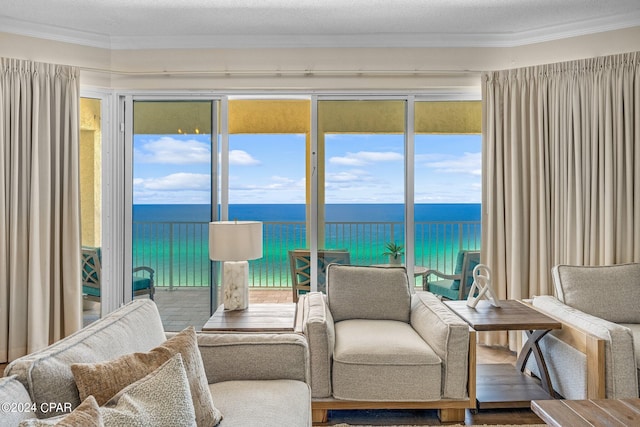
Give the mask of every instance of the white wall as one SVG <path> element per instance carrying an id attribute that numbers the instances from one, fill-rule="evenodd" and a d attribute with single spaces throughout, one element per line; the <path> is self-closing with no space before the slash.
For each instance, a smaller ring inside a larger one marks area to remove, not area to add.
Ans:
<path id="1" fill-rule="evenodd" d="M 479 71 L 504 69 L 640 50 L 640 27 L 626 29 L 511 48 L 355 48 L 333 49 L 326 48 L 290 49 L 187 49 L 165 50 L 107 50 L 4 33 L 0 33 L 0 57 L 9 57 L 73 65 L 82 67 L 82 85 L 123 90 L 136 89 L 193 90 L 345 90 L 405 90 L 480 91 Z M 310 75 L 289 73 L 310 70 Z M 211 73 L 229 71 L 231 75 Z M 384 75 L 377 75 L 377 71 L 389 71 Z M 235 72 L 251 72 L 246 76 Z M 112 72 L 97 72 L 92 70 L 103 70 Z M 274 75 L 279 71 L 283 72 L 281 76 Z M 417 70 L 415 75 L 407 74 Z"/>

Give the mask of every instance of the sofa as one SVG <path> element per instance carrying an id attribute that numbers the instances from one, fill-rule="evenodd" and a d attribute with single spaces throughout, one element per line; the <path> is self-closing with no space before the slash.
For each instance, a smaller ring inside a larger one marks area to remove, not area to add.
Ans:
<path id="1" fill-rule="evenodd" d="M 318 291 L 302 295 L 298 303 L 298 310 L 301 314 L 302 329 L 309 343 L 311 367 L 312 408 L 314 422 L 327 422 L 327 410 L 354 409 L 438 409 L 440 420 L 448 422 L 464 422 L 465 408 L 475 408 L 475 388 L 468 385 L 475 384 L 475 363 L 468 363 L 475 355 L 475 334 L 466 323 L 452 312 L 434 295 L 428 292 L 411 293 L 410 282 L 405 269 L 332 264 L 327 267 L 326 296 Z"/>
<path id="2" fill-rule="evenodd" d="M 44 349 L 15 360 L 8 365 L 0 382 L 0 400 L 3 404 L 0 419 L 0 426 L 25 425 L 43 425 L 47 422 L 65 417 L 95 415 L 97 425 L 130 424 L 125 418 L 133 416 L 141 424 L 165 425 L 230 426 L 290 427 L 311 426 L 311 395 L 309 383 L 309 356 L 307 341 L 299 334 L 232 334 L 198 333 L 191 327 L 179 333 L 165 334 L 155 302 L 148 299 L 139 299 L 125 305 L 92 324 Z M 115 396 L 100 396 L 116 386 L 121 388 L 122 372 L 143 377 L 119 390 Z M 175 419 L 179 414 L 184 414 L 184 419 Z M 79 425 L 93 425 L 81 420 Z M 101 399 L 108 402 L 99 405 Z"/>
<path id="3" fill-rule="evenodd" d="M 562 397 L 575 400 L 601 398 L 617 399 L 639 397 L 640 359 L 640 271 L 640 263 L 603 266 L 582 266 L 558 265 L 552 268 L 552 275 L 556 296 L 538 296 L 533 299 L 533 306 L 562 322 L 562 329 L 549 332 L 539 343 L 555 392 Z M 538 374 L 534 363 L 526 365 L 534 374 Z"/>

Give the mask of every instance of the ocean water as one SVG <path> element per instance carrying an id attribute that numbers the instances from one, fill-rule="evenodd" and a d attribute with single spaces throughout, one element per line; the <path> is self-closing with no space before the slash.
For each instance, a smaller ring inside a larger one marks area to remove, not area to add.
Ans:
<path id="1" fill-rule="evenodd" d="M 400 204 L 327 204 L 325 213 L 327 221 L 404 221 L 404 206 Z M 209 221 L 211 217 L 211 206 L 198 204 L 190 205 L 165 204 L 161 205 L 133 205 L 133 221 Z M 229 206 L 229 218 L 240 220 L 281 221 L 305 221 L 305 204 L 236 204 Z M 415 222 L 432 221 L 479 221 L 481 214 L 481 204 L 415 204 Z"/>
<path id="2" fill-rule="evenodd" d="M 211 208 L 207 205 L 133 205 L 133 266 L 148 265 L 156 270 L 156 285 L 161 286 L 207 286 L 210 280 L 211 266 L 208 257 L 208 225 Z M 353 264 L 367 264 L 386 263 L 384 244 L 394 241 L 402 244 L 404 239 L 404 207 L 400 204 L 331 204 L 326 206 L 325 248 L 349 249 Z M 264 253 L 262 259 L 251 261 L 252 286 L 273 287 L 290 287 L 290 275 L 287 254 L 288 250 L 308 247 L 306 240 L 305 204 L 240 204 L 229 206 L 229 219 L 264 221 Z M 478 249 L 480 245 L 481 204 L 416 204 L 415 209 L 416 264 L 451 272 L 455 257 L 459 249 Z"/>

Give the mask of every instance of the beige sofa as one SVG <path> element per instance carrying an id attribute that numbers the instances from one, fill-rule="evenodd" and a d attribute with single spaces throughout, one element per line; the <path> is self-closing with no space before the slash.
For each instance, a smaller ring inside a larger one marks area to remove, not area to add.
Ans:
<path id="1" fill-rule="evenodd" d="M 311 365 L 312 405 L 314 422 L 326 422 L 328 409 L 383 409 L 406 408 L 438 409 L 442 421 L 464 421 L 465 408 L 475 408 L 475 333 L 434 295 L 428 292 L 411 293 L 405 268 L 383 268 L 332 264 L 327 267 L 327 295 L 315 291 L 300 297 L 298 309 L 302 314 L 302 328 L 309 342 Z"/>
<path id="2" fill-rule="evenodd" d="M 220 426 L 298 427 L 311 425 L 308 349 L 306 340 L 299 334 L 217 334 L 197 333 L 197 343 L 213 403 L 223 416 Z M 79 392 L 70 367 L 72 363 L 93 363 L 107 361 L 135 352 L 146 352 L 162 344 L 166 339 L 158 311 L 154 303 L 146 298 L 133 301 L 85 328 L 45 349 L 15 360 L 6 367 L 5 376 L 0 383 L 0 401 L 5 403 L 0 414 L 0 426 L 17 425 L 21 419 L 34 417 L 45 418 L 66 413 L 80 404 Z"/>
<path id="3" fill-rule="evenodd" d="M 551 332 L 541 340 L 540 345 L 555 391 L 567 399 L 608 398 L 614 399 L 639 397 L 640 359 L 640 264 L 622 264 L 606 266 L 580 266 L 558 265 L 551 270 L 557 296 L 540 296 L 533 299 L 533 306 L 564 323 L 562 329 Z M 535 364 L 530 363 L 526 366 L 537 374 Z"/>

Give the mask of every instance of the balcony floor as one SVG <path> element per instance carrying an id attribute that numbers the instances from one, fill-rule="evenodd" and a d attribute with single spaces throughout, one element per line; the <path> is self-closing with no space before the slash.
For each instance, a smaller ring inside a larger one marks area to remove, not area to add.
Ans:
<path id="1" fill-rule="evenodd" d="M 155 301 L 157 305 L 166 331 L 181 331 L 191 324 L 199 331 L 209 318 L 209 288 L 178 288 L 171 290 L 157 287 L 155 295 Z M 250 289 L 250 303 L 283 303 L 292 302 L 292 291 L 288 289 Z M 85 326 L 98 319 L 99 315 L 99 303 L 87 303 L 83 315 Z M 148 298 L 148 296 L 141 296 L 137 298 Z"/>

